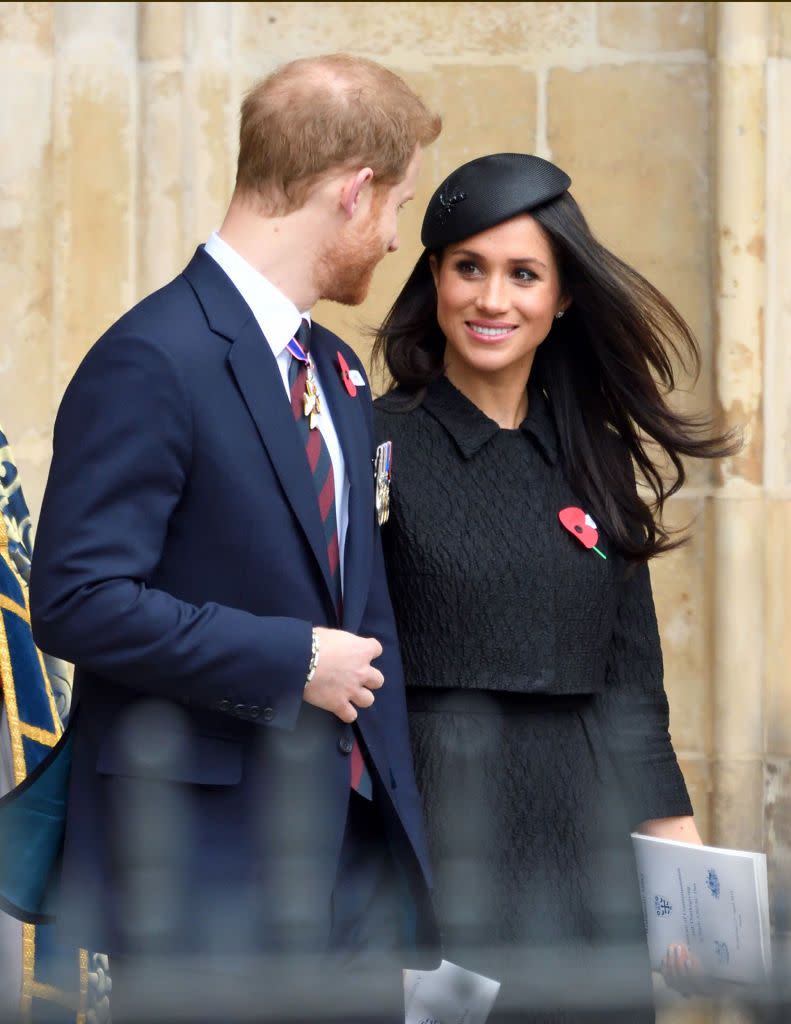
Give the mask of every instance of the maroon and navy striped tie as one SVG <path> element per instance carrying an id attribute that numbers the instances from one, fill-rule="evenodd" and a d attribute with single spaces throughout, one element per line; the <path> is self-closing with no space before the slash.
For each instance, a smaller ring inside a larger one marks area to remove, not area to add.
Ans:
<path id="1" fill-rule="evenodd" d="M 336 514 L 334 470 L 328 448 L 320 429 L 310 429 L 309 419 L 304 413 L 304 397 L 306 392 L 307 364 L 291 351 L 288 378 L 292 411 L 303 441 L 318 498 L 320 515 L 322 521 L 334 601 L 338 616 L 338 622 L 342 621 L 342 610 L 343 604 L 338 530 Z M 355 735 L 351 758 L 351 786 L 359 793 L 368 799 L 372 799 L 372 783 Z M 303 318 L 294 339 L 306 355 L 309 351 L 310 341 L 310 324 Z"/>

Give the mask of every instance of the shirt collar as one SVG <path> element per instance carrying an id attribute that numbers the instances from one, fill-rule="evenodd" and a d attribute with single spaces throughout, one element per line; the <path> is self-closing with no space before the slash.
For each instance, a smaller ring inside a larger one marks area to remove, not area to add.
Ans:
<path id="1" fill-rule="evenodd" d="M 310 323 L 310 314 L 300 312 L 293 302 L 219 236 L 217 232 L 213 232 L 205 244 L 205 250 L 220 266 L 230 279 L 250 308 L 276 359 L 294 336 L 303 317 Z"/>
<path id="2" fill-rule="evenodd" d="M 501 430 L 500 426 L 486 415 L 454 386 L 447 377 L 442 376 L 428 386 L 422 405 L 448 432 L 465 458 L 471 458 Z M 538 385 L 528 383 L 528 413 L 518 429 L 533 439 L 547 462 L 553 466 L 558 461 L 559 445 L 557 431 L 548 399 Z"/>

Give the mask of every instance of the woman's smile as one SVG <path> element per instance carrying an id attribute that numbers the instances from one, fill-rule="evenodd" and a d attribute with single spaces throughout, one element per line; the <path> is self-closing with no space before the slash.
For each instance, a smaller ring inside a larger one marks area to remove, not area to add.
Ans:
<path id="1" fill-rule="evenodd" d="M 465 327 L 472 338 L 485 344 L 495 344 L 512 337 L 518 328 L 518 325 L 511 323 L 505 323 L 497 321 L 481 320 L 465 320 Z"/>

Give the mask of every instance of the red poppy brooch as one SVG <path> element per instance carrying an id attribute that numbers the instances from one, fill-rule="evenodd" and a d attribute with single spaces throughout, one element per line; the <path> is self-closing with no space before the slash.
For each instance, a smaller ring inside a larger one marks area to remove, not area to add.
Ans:
<path id="1" fill-rule="evenodd" d="M 559 518 L 563 526 L 586 548 L 595 551 L 601 558 L 606 560 L 607 556 L 596 546 L 599 539 L 598 529 L 593 519 L 581 509 L 577 507 L 566 507 L 559 512 Z"/>

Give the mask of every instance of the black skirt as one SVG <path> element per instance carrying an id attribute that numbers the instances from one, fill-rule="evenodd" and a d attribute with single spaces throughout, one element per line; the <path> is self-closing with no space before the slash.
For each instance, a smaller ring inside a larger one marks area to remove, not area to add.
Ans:
<path id="1" fill-rule="evenodd" d="M 650 975 L 639 891 L 626 808 L 600 736 L 591 696 L 547 697 L 490 691 L 410 688 L 407 697 L 417 781 L 424 802 L 429 841 L 435 872 L 435 896 L 446 958 L 503 981 L 493 1021 L 653 1022 Z"/>

